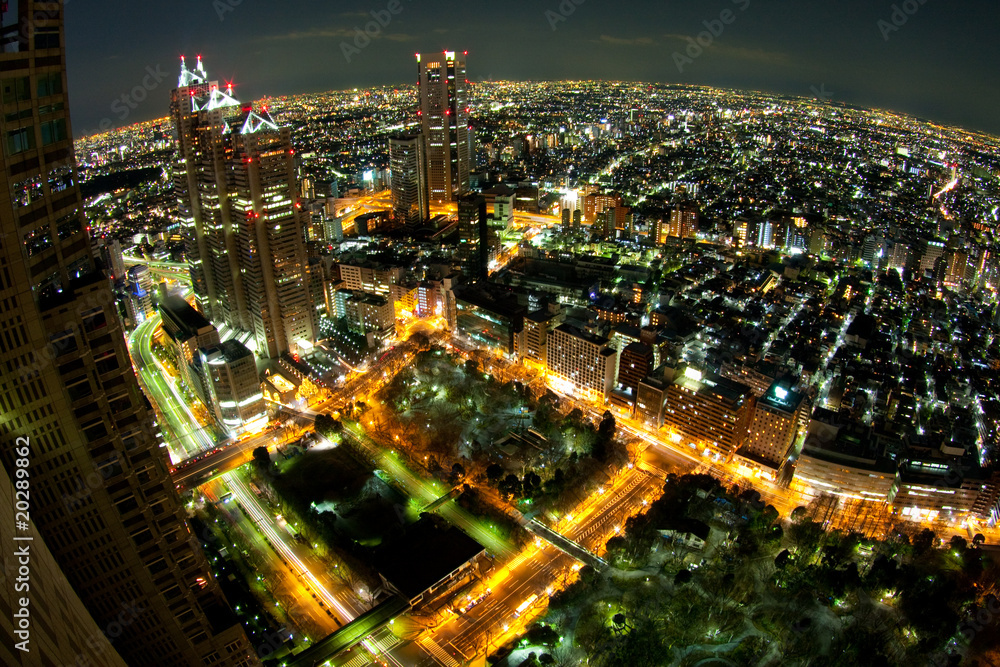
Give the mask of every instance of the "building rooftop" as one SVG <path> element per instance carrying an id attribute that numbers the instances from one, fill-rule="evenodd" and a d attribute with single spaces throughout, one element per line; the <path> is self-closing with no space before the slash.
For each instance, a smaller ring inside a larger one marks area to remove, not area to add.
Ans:
<path id="1" fill-rule="evenodd" d="M 677 380 L 677 384 L 697 393 L 715 395 L 734 403 L 740 402 L 754 395 L 752 390 L 745 385 L 714 374 L 700 377 L 698 371 L 687 372 Z"/>
<path id="2" fill-rule="evenodd" d="M 231 339 L 223 342 L 218 346 L 225 358 L 227 362 L 233 362 L 248 357 L 253 359 L 253 353 L 242 343 L 236 339 Z"/>
<path id="3" fill-rule="evenodd" d="M 407 598 L 414 598 L 433 586 L 463 565 L 485 551 L 483 546 L 457 529 L 428 515 L 424 516 L 398 536 L 385 542 L 373 551 L 372 562 L 381 575 Z"/>
<path id="4" fill-rule="evenodd" d="M 587 342 L 596 345 L 605 345 L 608 343 L 608 339 L 582 330 L 569 324 L 563 324 L 555 328 L 555 332 L 563 332 L 586 341 Z"/>
<path id="5" fill-rule="evenodd" d="M 178 337 L 183 340 L 196 335 L 200 332 L 213 326 L 210 322 L 199 312 L 180 296 L 170 295 L 163 300 L 160 306 L 162 316 L 174 326 L 178 332 Z"/>
<path id="6" fill-rule="evenodd" d="M 776 383 L 772 384 L 766 393 L 758 399 L 758 402 L 774 410 L 791 413 L 797 410 L 804 399 L 804 395 L 798 392 L 792 391 L 789 387 L 787 383 Z"/>

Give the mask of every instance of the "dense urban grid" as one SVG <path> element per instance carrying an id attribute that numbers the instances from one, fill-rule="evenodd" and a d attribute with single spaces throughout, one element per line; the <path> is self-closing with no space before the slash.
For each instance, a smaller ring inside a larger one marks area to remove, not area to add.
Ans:
<path id="1" fill-rule="evenodd" d="M 989 665 L 1000 659 L 997 545 L 1000 511 L 1000 139 L 899 114 L 816 100 L 692 86 L 626 82 L 475 82 L 475 56 L 462 51 L 418 54 L 399 68 L 418 75 L 413 85 L 244 101 L 199 55 L 183 57 L 161 119 L 74 140 L 67 129 L 61 9 L 29 0 L 18 9 L 35 17 L 30 40 L 9 29 L 1 60 L 8 201 L 0 206 L 0 362 L 0 427 L 15 446 L 3 447 L 4 539 L 33 541 L 31 618 L 6 629 L 3 664 L 308 666 L 608 665 Z M 9 610 L 29 607 L 9 591 L 0 599 Z M 5 578 L 19 570 L 5 555 Z"/>

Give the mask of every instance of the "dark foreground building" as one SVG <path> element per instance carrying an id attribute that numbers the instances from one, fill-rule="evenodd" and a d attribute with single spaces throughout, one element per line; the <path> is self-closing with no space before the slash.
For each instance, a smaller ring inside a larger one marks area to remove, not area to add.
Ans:
<path id="1" fill-rule="evenodd" d="M 485 550 L 483 546 L 456 528 L 431 515 L 425 515 L 418 522 L 407 528 L 405 532 L 385 542 L 375 551 L 373 561 L 386 589 L 398 594 L 412 606 L 431 601 L 467 582 L 482 571 Z"/>
<path id="2" fill-rule="evenodd" d="M 188 526 L 167 467 L 153 415 L 133 373 L 110 283 L 93 256 L 77 179 L 66 91 L 62 1 L 3 3 L 3 49 L 0 59 L 2 157 L 0 163 L 0 354 L 0 457 L 10 479 L 23 481 L 16 471 L 28 469 L 29 510 L 40 569 L 45 546 L 101 631 L 112 637 L 114 648 L 131 667 L 215 664 L 235 667 L 259 664 L 244 632 L 224 599 Z M 27 458 L 16 454 L 18 437 L 30 442 Z M 50 628 L 37 628 L 37 636 L 60 632 L 61 622 Z M 28 592 L 33 604 L 43 604 L 42 591 Z M 11 614 L 3 613 L 3 626 L 11 623 Z"/>

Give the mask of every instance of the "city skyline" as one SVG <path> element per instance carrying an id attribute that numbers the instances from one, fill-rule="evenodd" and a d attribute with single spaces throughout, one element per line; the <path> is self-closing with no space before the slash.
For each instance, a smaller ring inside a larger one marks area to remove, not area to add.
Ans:
<path id="1" fill-rule="evenodd" d="M 752 667 L 972 667 L 1000 657 L 1000 320 L 1000 137 L 849 103 L 835 76 L 957 110 L 938 72 L 925 66 L 886 86 L 896 71 L 889 58 L 872 59 L 871 32 L 912 68 L 936 53 L 912 50 L 932 28 L 956 40 L 971 17 L 927 0 L 900 0 L 888 8 L 782 6 L 768 0 L 721 0 L 695 8 L 573 0 L 533 7 L 380 0 L 384 5 L 333 15 L 310 0 L 263 15 L 257 0 L 200 0 L 162 14 L 162 31 L 121 16 L 111 51 L 140 36 L 146 45 L 127 58 L 138 82 L 107 107 L 126 126 L 91 136 L 72 123 L 66 39 L 93 39 L 105 25 L 68 28 L 64 0 L 14 0 L 0 12 L 0 518 L 1 663 L 107 667 L 470 667 L 484 665 L 628 667 L 714 663 Z M 498 65 L 516 72 L 675 70 L 692 82 L 494 81 Z M 282 96 L 302 80 L 411 70 L 413 83 Z M 702 85 L 716 75 L 782 87 L 816 73 L 813 57 L 826 63 L 805 97 Z M 973 44 L 946 65 L 955 90 L 990 77 L 964 69 L 984 49 Z M 85 93 L 91 101 L 119 83 L 117 57 Z M 168 36 L 181 51 L 167 63 L 156 61 Z M 365 26 L 352 33 L 325 20 L 331 15 Z M 878 70 L 848 72 L 860 57 Z"/>
<path id="2" fill-rule="evenodd" d="M 960 11 L 942 3 L 907 3 L 854 2 L 793 9 L 763 0 L 729 2 L 694 7 L 640 4 L 627 13 L 593 0 L 560 10 L 560 3 L 484 6 L 473 11 L 436 2 L 418 12 L 401 0 L 399 14 L 391 14 L 384 3 L 339 6 L 336 10 L 317 2 L 298 3 L 299 12 L 277 13 L 265 3 L 223 1 L 196 3 L 181 13 L 162 5 L 162 18 L 154 35 L 142 30 L 146 17 L 159 11 L 154 2 L 147 15 L 119 17 L 123 24 L 102 23 L 99 6 L 83 14 L 70 3 L 67 8 L 69 75 L 75 129 L 95 132 L 106 117 L 115 127 L 159 116 L 180 52 L 201 53 L 218 68 L 219 79 L 234 80 L 241 99 L 389 85 L 412 85 L 416 79 L 404 60 L 415 52 L 467 48 L 477 64 L 473 83 L 488 80 L 612 80 L 693 84 L 811 97 L 902 112 L 939 122 L 1000 135 L 1000 124 L 990 110 L 1000 104 L 1000 87 L 995 85 L 998 55 L 990 47 L 989 26 L 1000 22 L 1000 8 L 982 1 Z M 688 63 L 690 41 L 717 24 L 724 9 L 734 12 L 733 20 Z M 361 50 L 354 45 L 355 33 L 373 19 L 372 12 L 392 17 Z M 113 103 L 145 83 L 148 87 L 127 105 Z M 241 52 L 240 63 L 227 62 L 226 53 Z M 504 34 L 519 35 L 514 50 Z M 498 34 L 502 38 L 485 40 L 483 34 Z M 308 27 L 300 18 L 310 16 Z"/>

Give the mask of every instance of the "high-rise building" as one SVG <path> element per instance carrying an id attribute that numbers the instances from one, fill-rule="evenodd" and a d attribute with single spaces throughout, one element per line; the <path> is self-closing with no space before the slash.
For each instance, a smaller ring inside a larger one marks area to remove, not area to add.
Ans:
<path id="1" fill-rule="evenodd" d="M 528 314 L 524 318 L 524 327 L 520 342 L 519 354 L 521 358 L 527 358 L 542 364 L 546 364 L 548 330 L 553 317 L 548 311 L 542 310 Z"/>
<path id="2" fill-rule="evenodd" d="M 393 328 L 395 317 L 395 309 L 392 301 L 380 295 L 364 292 L 339 289 L 334 293 L 334 305 L 336 318 L 345 320 L 351 329 L 360 333 L 377 332 L 385 332 Z"/>
<path id="3" fill-rule="evenodd" d="M 754 243 L 757 247 L 765 249 L 771 249 L 775 247 L 775 223 L 770 220 L 764 220 L 757 226 L 756 233 L 756 238 Z"/>
<path id="4" fill-rule="evenodd" d="M 952 289 L 958 289 L 966 279 L 969 267 L 969 254 L 966 250 L 949 249 L 944 256 L 946 262 L 944 280 L 944 285 Z"/>
<path id="5" fill-rule="evenodd" d="M 426 147 L 428 181 L 430 201 L 439 203 L 455 201 L 469 191 L 470 158 L 468 137 L 469 127 L 468 84 L 466 76 L 466 55 L 448 51 L 434 54 L 417 54 L 420 122 Z"/>
<path id="6" fill-rule="evenodd" d="M 143 265 L 139 265 L 130 268 L 127 272 L 128 278 L 128 293 L 126 304 L 128 313 L 133 325 L 143 322 L 154 313 L 153 298 L 153 279 L 148 267 Z"/>
<path id="7" fill-rule="evenodd" d="M 618 370 L 618 385 L 627 390 L 634 396 L 640 382 L 653 371 L 653 349 L 647 344 L 640 342 L 634 342 L 629 344 L 622 350 Z"/>
<path id="8" fill-rule="evenodd" d="M 120 241 L 116 239 L 108 239 L 105 244 L 103 254 L 105 258 L 106 271 L 113 280 L 124 280 L 126 271 L 123 256 L 123 252 Z"/>
<path id="9" fill-rule="evenodd" d="M 756 226 L 753 221 L 746 217 L 742 217 L 733 222 L 733 243 L 736 248 L 745 248 L 753 244 L 756 240 Z"/>
<path id="10" fill-rule="evenodd" d="M 939 241 L 923 241 L 920 246 L 919 270 L 922 276 L 925 271 L 933 270 L 938 260 L 943 256 L 945 248 L 943 243 Z"/>
<path id="11" fill-rule="evenodd" d="M 417 134 L 391 136 L 389 140 L 392 203 L 394 218 L 411 228 L 418 227 L 429 218 L 429 197 L 425 149 L 422 136 Z"/>
<path id="12" fill-rule="evenodd" d="M 239 111 L 239 103 L 232 95 L 231 89 L 221 91 L 217 82 L 210 81 L 199 55 L 195 69 L 188 69 L 183 57 L 178 87 L 172 91 L 170 109 L 176 135 L 177 149 L 174 180 L 177 208 L 193 290 L 199 309 L 212 321 L 237 329 L 249 330 L 250 326 L 244 297 L 241 290 L 239 256 L 236 237 L 238 229 L 231 218 L 226 173 L 227 154 L 220 137 L 228 128 L 226 119 Z"/>
<path id="13" fill-rule="evenodd" d="M 198 350 L 220 344 L 221 340 L 217 329 L 200 313 L 179 296 L 168 296 L 160 303 L 160 311 L 162 318 L 162 325 L 167 340 L 175 350 L 180 377 L 191 387 L 197 387 L 200 381 L 193 375 L 192 366 L 198 358 Z"/>
<path id="14" fill-rule="evenodd" d="M 504 185 L 494 187 L 492 192 L 494 199 L 493 214 L 491 217 L 491 226 L 498 231 L 506 232 L 512 230 L 514 223 L 514 211 L 515 195 L 514 190 Z"/>
<path id="15" fill-rule="evenodd" d="M 74 591 L 44 541 L 37 537 L 33 527 L 16 529 L 18 517 L 16 488 L 4 470 L 0 469 L 0 539 L 12 548 L 13 554 L 3 556 L 5 578 L 9 583 L 0 589 L 0 604 L 5 610 L 5 623 L 0 625 L 0 663 L 8 667 L 34 667 L 38 665 L 87 665 L 93 667 L 126 667 L 106 634 L 99 628 Z M 20 556 L 18 552 L 25 549 L 31 574 L 19 582 Z M 143 610 L 142 601 L 136 600 L 133 608 L 123 611 L 122 620 L 127 621 Z M 14 441 L 12 447 L 23 445 L 30 450 L 30 442 Z M 19 538 L 32 537 L 30 541 Z"/>
<path id="16" fill-rule="evenodd" d="M 178 160 L 175 176 L 178 208 L 195 297 L 203 313 L 215 322 L 252 333 L 257 354 L 268 359 L 299 350 L 298 341 L 314 342 L 318 325 L 310 294 L 304 235 L 308 213 L 300 208 L 290 129 L 276 125 L 265 109 L 259 112 L 238 103 L 230 88 L 223 93 L 217 84 L 209 81 L 200 57 L 195 70 L 189 70 L 182 59 L 179 87 L 172 92 L 171 110 L 177 132 Z"/>
<path id="17" fill-rule="evenodd" d="M 594 224 L 597 220 L 597 215 L 603 212 L 607 209 L 622 206 L 623 200 L 620 195 L 613 193 L 608 194 L 596 193 L 591 193 L 584 197 L 583 206 L 583 221 L 589 224 Z"/>
<path id="18" fill-rule="evenodd" d="M 268 116 L 246 110 L 235 120 L 240 130 L 230 130 L 231 152 L 229 200 L 233 210 L 232 219 L 241 221 L 238 242 L 243 293 L 258 356 L 274 359 L 286 353 L 299 353 L 309 349 L 310 345 L 299 346 L 298 342 L 315 343 L 318 327 L 317 314 L 310 294 L 307 257 L 303 231 L 306 213 L 300 210 L 295 198 L 296 184 L 290 128 L 277 126 Z"/>
<path id="19" fill-rule="evenodd" d="M 238 340 L 232 339 L 211 347 L 200 349 L 197 365 L 203 384 L 208 406 L 212 410 L 219 425 L 231 432 L 235 432 L 261 425 L 266 421 L 267 412 L 253 354 Z"/>
<path id="20" fill-rule="evenodd" d="M 1 16 L 6 26 L 25 26 L 0 54 L 4 93 L 0 131 L 6 137 L 1 175 L 8 195 L 0 203 L 0 326 L 8 336 L 0 358 L 4 371 L 0 400 L 0 433 L 7 444 L 21 437 L 30 441 L 31 519 L 62 572 L 100 628 L 121 628 L 113 646 L 131 666 L 258 665 L 245 633 L 223 597 L 199 547 L 193 541 L 158 438 L 157 429 L 132 370 L 109 282 L 94 259 L 83 218 L 83 205 L 77 181 L 66 91 L 62 2 L 19 1 L 16 11 Z M 15 446 L 3 446 L 0 456 L 9 478 L 15 469 Z M 40 196 L 22 205 L 16 194 L 40 181 Z M 137 600 L 143 609 L 126 623 L 118 619 Z M 23 243 L 23 239 L 48 239 L 48 245 Z"/>
<path id="21" fill-rule="evenodd" d="M 805 398 L 802 394 L 791 390 L 787 385 L 774 383 L 765 394 L 757 399 L 746 445 L 741 453 L 745 452 L 769 464 L 778 469 L 785 461 L 800 429 L 804 429 L 808 416 Z"/>
<path id="22" fill-rule="evenodd" d="M 700 451 L 707 451 L 725 459 L 745 444 L 753 412 L 754 396 L 749 387 L 718 376 L 704 376 L 699 372 L 690 368 L 668 388 L 664 411 L 664 424 L 680 435 L 684 441 L 695 446 Z"/>
<path id="23" fill-rule="evenodd" d="M 608 339 L 582 331 L 568 324 L 557 326 L 548 338 L 546 352 L 547 365 L 549 372 L 562 378 L 579 390 L 594 394 L 602 401 L 607 399 L 612 388 L 616 367 L 617 355 L 615 350 L 608 346 Z"/>
<path id="24" fill-rule="evenodd" d="M 466 269 L 470 277 L 476 280 L 486 280 L 491 256 L 491 250 L 495 250 L 495 234 L 491 234 L 487 212 L 487 206 L 485 198 L 478 194 L 468 194 L 460 198 L 458 202 L 458 224 L 460 241 L 466 248 Z"/>

